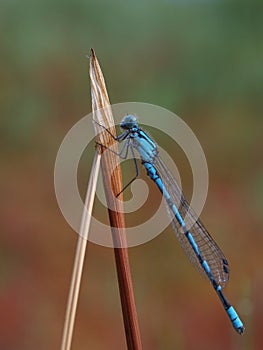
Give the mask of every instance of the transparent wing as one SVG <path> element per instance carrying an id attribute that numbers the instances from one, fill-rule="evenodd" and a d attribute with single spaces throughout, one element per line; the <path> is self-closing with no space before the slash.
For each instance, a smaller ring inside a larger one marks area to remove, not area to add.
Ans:
<path id="1" fill-rule="evenodd" d="M 210 268 L 211 272 L 217 283 L 224 287 L 229 279 L 229 267 L 228 262 L 224 255 L 216 243 L 210 235 L 200 220 L 199 220 L 197 215 L 187 202 L 179 186 L 171 173 L 160 158 L 157 156 L 154 163 L 155 166 L 163 183 L 185 222 L 188 230 L 190 231 L 200 251 L 202 256 L 207 262 Z M 173 228 L 180 243 L 192 263 L 197 267 L 199 271 L 206 275 L 197 257 L 194 252 L 173 212 L 167 204 L 167 210 L 170 217 Z"/>

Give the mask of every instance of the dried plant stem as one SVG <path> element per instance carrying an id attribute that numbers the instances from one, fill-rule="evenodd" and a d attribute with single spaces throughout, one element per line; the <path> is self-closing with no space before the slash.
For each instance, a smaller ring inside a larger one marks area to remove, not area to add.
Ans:
<path id="1" fill-rule="evenodd" d="M 88 236 L 95 194 L 99 170 L 100 165 L 101 155 L 96 152 L 93 163 L 86 195 L 85 206 L 83 212 L 76 250 L 71 282 L 66 312 L 62 341 L 61 350 L 70 350 L 71 346 L 75 318 L 80 286 L 81 279 L 85 255 Z"/>
<path id="2" fill-rule="evenodd" d="M 134 295 L 127 247 L 124 215 L 123 210 L 122 194 L 116 199 L 115 194 L 120 193 L 122 188 L 122 183 L 121 170 L 118 162 L 118 158 L 113 152 L 105 151 L 102 157 L 101 165 L 103 181 L 111 226 L 112 236 L 114 244 L 114 249 L 117 272 L 124 324 L 125 328 L 126 340 L 128 350 L 141 350 L 142 348 L 136 307 Z M 92 103 L 93 117 L 98 124 L 94 124 L 95 130 L 97 134 L 97 141 L 101 144 L 109 147 L 116 152 L 118 152 L 117 146 L 113 139 L 103 128 L 98 126 L 101 125 L 110 130 L 113 135 L 116 134 L 109 100 L 103 75 L 94 51 L 91 49 L 90 66 L 90 74 Z"/>

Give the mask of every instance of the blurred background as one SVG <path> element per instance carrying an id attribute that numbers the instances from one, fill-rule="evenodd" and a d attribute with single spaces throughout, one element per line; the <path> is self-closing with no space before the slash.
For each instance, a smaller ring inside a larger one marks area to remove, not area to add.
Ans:
<path id="1" fill-rule="evenodd" d="M 263 321 L 263 253 L 263 161 L 262 157 L 263 141 L 262 95 L 263 73 L 263 5 L 258 1 L 184 0 L 118 1 L 56 0 L 35 1 L 2 0 L 0 13 L 1 43 L 0 57 L 1 121 L 0 125 L 1 153 L 0 269 L 0 350 L 59 349 L 77 236 L 64 219 L 57 205 L 53 184 L 53 170 L 57 151 L 66 133 L 78 120 L 91 111 L 87 53 L 94 47 L 104 73 L 112 103 L 135 101 L 153 103 L 171 110 L 184 119 L 196 134 L 206 154 L 210 179 L 209 192 L 202 219 L 230 261 L 231 277 L 225 292 L 237 308 L 246 327 L 246 333 L 242 338 L 234 331 L 209 283 L 200 276 L 189 263 L 178 244 L 171 227 L 149 243 L 129 250 L 139 321 L 144 349 L 220 350 L 225 349 L 261 349 L 263 345 L 261 326 Z M 83 278 L 72 349 L 126 349 L 113 250 L 89 243 Z M 79 173 L 81 191 L 84 195 L 93 154 L 89 151 Z M 186 195 L 191 195 L 191 174 L 188 169 L 185 176 L 181 174 Z M 106 209 L 96 203 L 95 215 L 106 216 Z M 160 194 L 155 190 L 156 200 L 160 200 Z M 144 216 L 144 212 L 136 212 L 137 217 Z"/>

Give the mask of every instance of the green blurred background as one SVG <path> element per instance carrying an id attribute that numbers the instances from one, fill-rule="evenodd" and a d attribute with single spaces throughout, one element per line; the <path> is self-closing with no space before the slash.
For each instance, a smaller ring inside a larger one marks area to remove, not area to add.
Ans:
<path id="1" fill-rule="evenodd" d="M 112 103 L 135 101 L 153 103 L 167 108 L 181 116 L 194 131 L 203 147 L 208 161 L 210 181 L 209 194 L 202 218 L 229 259 L 231 267 L 231 278 L 226 292 L 239 311 L 246 327 L 246 333 L 242 338 L 236 334 L 208 282 L 201 278 L 187 261 L 170 228 L 151 242 L 129 250 L 140 325 L 144 349 L 181 349 L 185 350 L 262 349 L 263 297 L 262 251 L 263 167 L 262 153 L 263 143 L 262 95 L 263 73 L 263 5 L 253 1 L 188 0 L 128 1 L 2 0 L 0 9 L 1 45 L 0 57 L 1 119 L 0 129 L 1 145 L 1 224 L 0 345 L 1 350 L 59 349 L 67 297 L 77 236 L 66 223 L 57 205 L 53 185 L 53 169 L 57 151 L 64 136 L 71 126 L 91 110 L 87 56 L 90 46 L 94 48 L 102 66 Z M 89 244 L 81 291 L 72 349 L 125 349 L 125 338 L 112 249 Z M 80 177 L 83 190 L 88 178 L 84 172 Z M 106 213 L 105 209 L 96 206 L 97 214 Z M 91 153 L 86 159 L 90 167 L 92 157 Z M 191 194 L 190 185 L 184 191 Z"/>

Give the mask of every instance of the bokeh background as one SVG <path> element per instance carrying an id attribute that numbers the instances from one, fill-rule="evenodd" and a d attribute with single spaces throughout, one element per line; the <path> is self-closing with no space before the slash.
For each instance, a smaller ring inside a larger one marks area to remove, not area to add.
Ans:
<path id="1" fill-rule="evenodd" d="M 71 126 L 91 110 L 87 55 L 93 46 L 103 69 L 112 103 L 135 101 L 153 103 L 167 108 L 181 116 L 195 132 L 205 152 L 209 168 L 210 184 L 208 197 L 202 218 L 230 261 L 231 277 L 226 293 L 237 308 L 246 326 L 246 333 L 242 338 L 234 331 L 209 283 L 202 278 L 187 261 L 170 227 L 151 242 L 129 250 L 137 306 L 144 349 L 203 349 L 262 349 L 263 297 L 263 257 L 262 253 L 263 227 L 263 161 L 262 157 L 263 141 L 262 95 L 263 73 L 263 5 L 258 1 L 185 0 L 113 1 L 55 0 L 35 1 L 2 0 L 0 10 L 1 46 L 0 57 L 1 121 L 0 125 L 1 153 L 0 268 L 0 350 L 59 349 L 77 236 L 66 223 L 57 205 L 53 185 L 53 170 L 57 151 L 64 136 Z M 113 253 L 112 249 L 89 244 L 81 290 L 72 349 L 125 349 L 125 339 Z M 93 153 L 88 152 L 79 174 L 81 191 L 83 196 Z M 188 169 L 182 176 L 185 194 L 191 195 L 191 175 Z M 106 209 L 96 203 L 95 215 L 106 216 Z M 136 212 L 136 216 L 143 216 L 144 212 Z M 161 199 L 155 190 L 156 200 Z"/>

